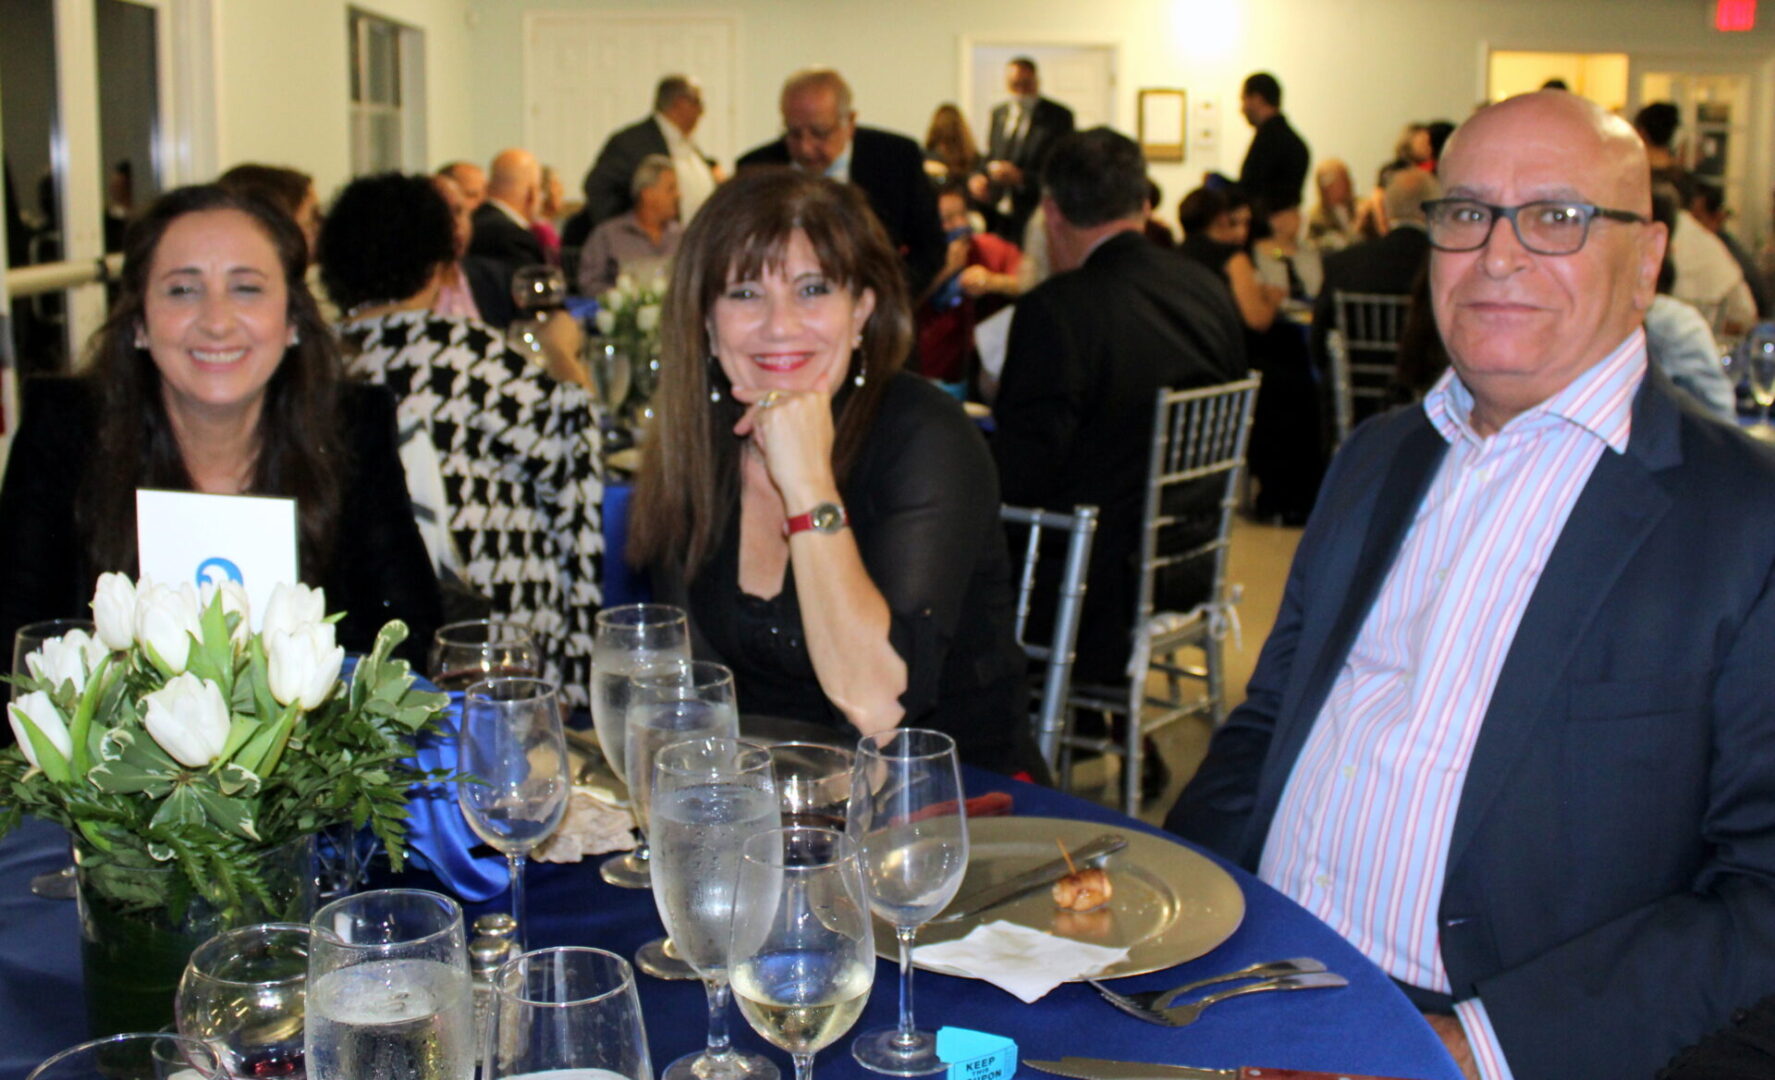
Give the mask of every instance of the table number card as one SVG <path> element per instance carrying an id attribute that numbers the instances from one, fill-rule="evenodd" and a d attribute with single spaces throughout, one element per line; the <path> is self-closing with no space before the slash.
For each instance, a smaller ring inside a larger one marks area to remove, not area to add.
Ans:
<path id="1" fill-rule="evenodd" d="M 140 574 L 163 584 L 190 583 L 199 588 L 207 582 L 237 581 L 247 592 L 254 630 L 258 630 L 275 584 L 298 582 L 296 506 L 294 499 L 247 496 L 230 496 L 137 489 L 137 521 Z"/>

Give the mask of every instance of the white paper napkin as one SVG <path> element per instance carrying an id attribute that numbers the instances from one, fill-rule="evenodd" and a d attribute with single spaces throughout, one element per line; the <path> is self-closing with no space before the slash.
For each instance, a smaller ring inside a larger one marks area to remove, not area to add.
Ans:
<path id="1" fill-rule="evenodd" d="M 1127 957 L 1128 949 L 1089 945 L 1002 920 L 978 926 L 963 938 L 914 948 L 914 962 L 946 973 L 982 979 L 1008 991 L 1026 1003 L 1034 1003 L 1062 982 L 1093 974 Z"/>

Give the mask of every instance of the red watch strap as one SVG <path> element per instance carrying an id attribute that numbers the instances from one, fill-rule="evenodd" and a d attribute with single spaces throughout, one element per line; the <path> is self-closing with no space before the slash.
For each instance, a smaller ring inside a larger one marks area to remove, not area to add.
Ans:
<path id="1" fill-rule="evenodd" d="M 784 527 L 784 536 L 789 536 L 806 531 L 817 531 L 814 519 L 816 512 L 829 505 L 835 506 L 838 514 L 838 528 L 848 527 L 848 513 L 841 504 L 829 504 L 823 503 L 808 512 L 788 518 Z"/>

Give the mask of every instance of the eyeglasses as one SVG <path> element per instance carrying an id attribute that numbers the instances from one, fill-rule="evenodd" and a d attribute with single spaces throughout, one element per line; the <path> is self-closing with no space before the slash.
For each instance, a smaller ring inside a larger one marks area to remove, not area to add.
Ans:
<path id="1" fill-rule="evenodd" d="M 1640 214 L 1578 202 L 1536 201 L 1508 207 L 1462 198 L 1427 200 L 1423 205 L 1427 220 L 1429 242 L 1437 249 L 1449 252 L 1470 252 L 1487 245 L 1499 217 L 1510 221 L 1518 241 L 1527 250 L 1538 255 L 1559 256 L 1577 253 L 1586 242 L 1591 221 L 1599 217 L 1624 223 L 1645 224 L 1651 220 Z"/>

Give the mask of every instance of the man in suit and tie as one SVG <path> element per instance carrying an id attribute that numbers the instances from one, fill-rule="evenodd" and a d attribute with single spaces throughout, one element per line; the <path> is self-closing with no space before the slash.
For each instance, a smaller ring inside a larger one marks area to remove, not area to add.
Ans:
<path id="1" fill-rule="evenodd" d="M 1138 545 L 1156 394 L 1162 388 L 1195 388 L 1245 376 L 1244 328 L 1225 283 L 1205 267 L 1151 243 L 1143 234 L 1148 209 L 1145 165 L 1137 143 L 1103 126 L 1061 138 L 1045 164 L 1043 209 L 1053 276 L 1018 300 L 994 412 L 996 432 L 991 442 L 1005 502 L 1070 513 L 1075 504 L 1096 505 L 1100 510 L 1074 669 L 1081 682 L 1119 682 L 1130 652 L 1138 582 Z M 1164 581 L 1160 604 L 1188 606 L 1204 598 L 1207 574 L 1190 581 Z"/>
<path id="2" fill-rule="evenodd" d="M 807 172 L 851 183 L 861 188 L 906 266 L 910 296 L 920 298 L 944 261 L 946 242 L 940 223 L 934 190 L 924 170 L 922 149 L 911 138 L 858 125 L 849 86 L 836 70 L 810 67 L 791 75 L 784 85 L 780 100 L 785 136 L 750 151 L 738 159 L 738 167 L 791 164 Z"/>
<path id="3" fill-rule="evenodd" d="M 635 201 L 630 189 L 639 165 L 650 155 L 671 157 L 679 188 L 680 218 L 686 225 L 722 177 L 716 162 L 702 154 L 691 137 L 705 109 L 701 88 L 691 77 L 674 73 L 661 79 L 657 86 L 653 114 L 610 135 L 583 181 L 585 199 L 583 235 L 589 235 L 597 226 L 632 209 Z"/>
<path id="4" fill-rule="evenodd" d="M 1306 144 L 1292 128 L 1280 110 L 1282 95 L 1279 83 L 1270 73 L 1260 72 L 1248 77 L 1241 88 L 1241 112 L 1255 130 L 1239 175 L 1239 186 L 1259 204 L 1256 215 L 1260 221 L 1270 213 L 1299 205 L 1310 164 L 1310 153 Z"/>
<path id="5" fill-rule="evenodd" d="M 1647 356 L 1641 320 L 1654 295 L 1667 234 L 1653 219 L 1646 152 L 1629 125 L 1575 94 L 1542 90 L 1479 111 L 1449 141 L 1439 167 L 1446 197 L 1427 205 L 1431 301 L 1452 366 L 1421 404 L 1364 424 L 1335 458 L 1291 569 L 1278 617 L 1242 704 L 1221 729 L 1166 825 L 1245 864 L 1344 934 L 1406 989 L 1471 1077 L 1593 1080 L 1652 1075 L 1669 1057 L 1775 986 L 1775 683 L 1775 453 L 1686 407 Z"/>
<path id="6" fill-rule="evenodd" d="M 492 162 L 488 175 L 486 200 L 472 212 L 473 233 L 468 251 L 469 257 L 493 266 L 495 274 L 472 281 L 483 319 L 495 326 L 504 327 L 516 313 L 509 294 L 513 276 L 519 268 L 547 262 L 541 243 L 529 225 L 541 199 L 541 168 L 535 157 L 524 149 L 503 150 Z"/>
<path id="7" fill-rule="evenodd" d="M 1017 56 L 1006 65 L 1006 87 L 1012 98 L 992 110 L 987 157 L 979 173 L 969 178 L 969 191 L 976 203 L 990 209 L 991 232 L 1021 246 L 1026 225 L 1041 199 L 1041 169 L 1056 142 L 1075 129 L 1072 110 L 1039 94 L 1039 74 L 1034 59 Z"/>

